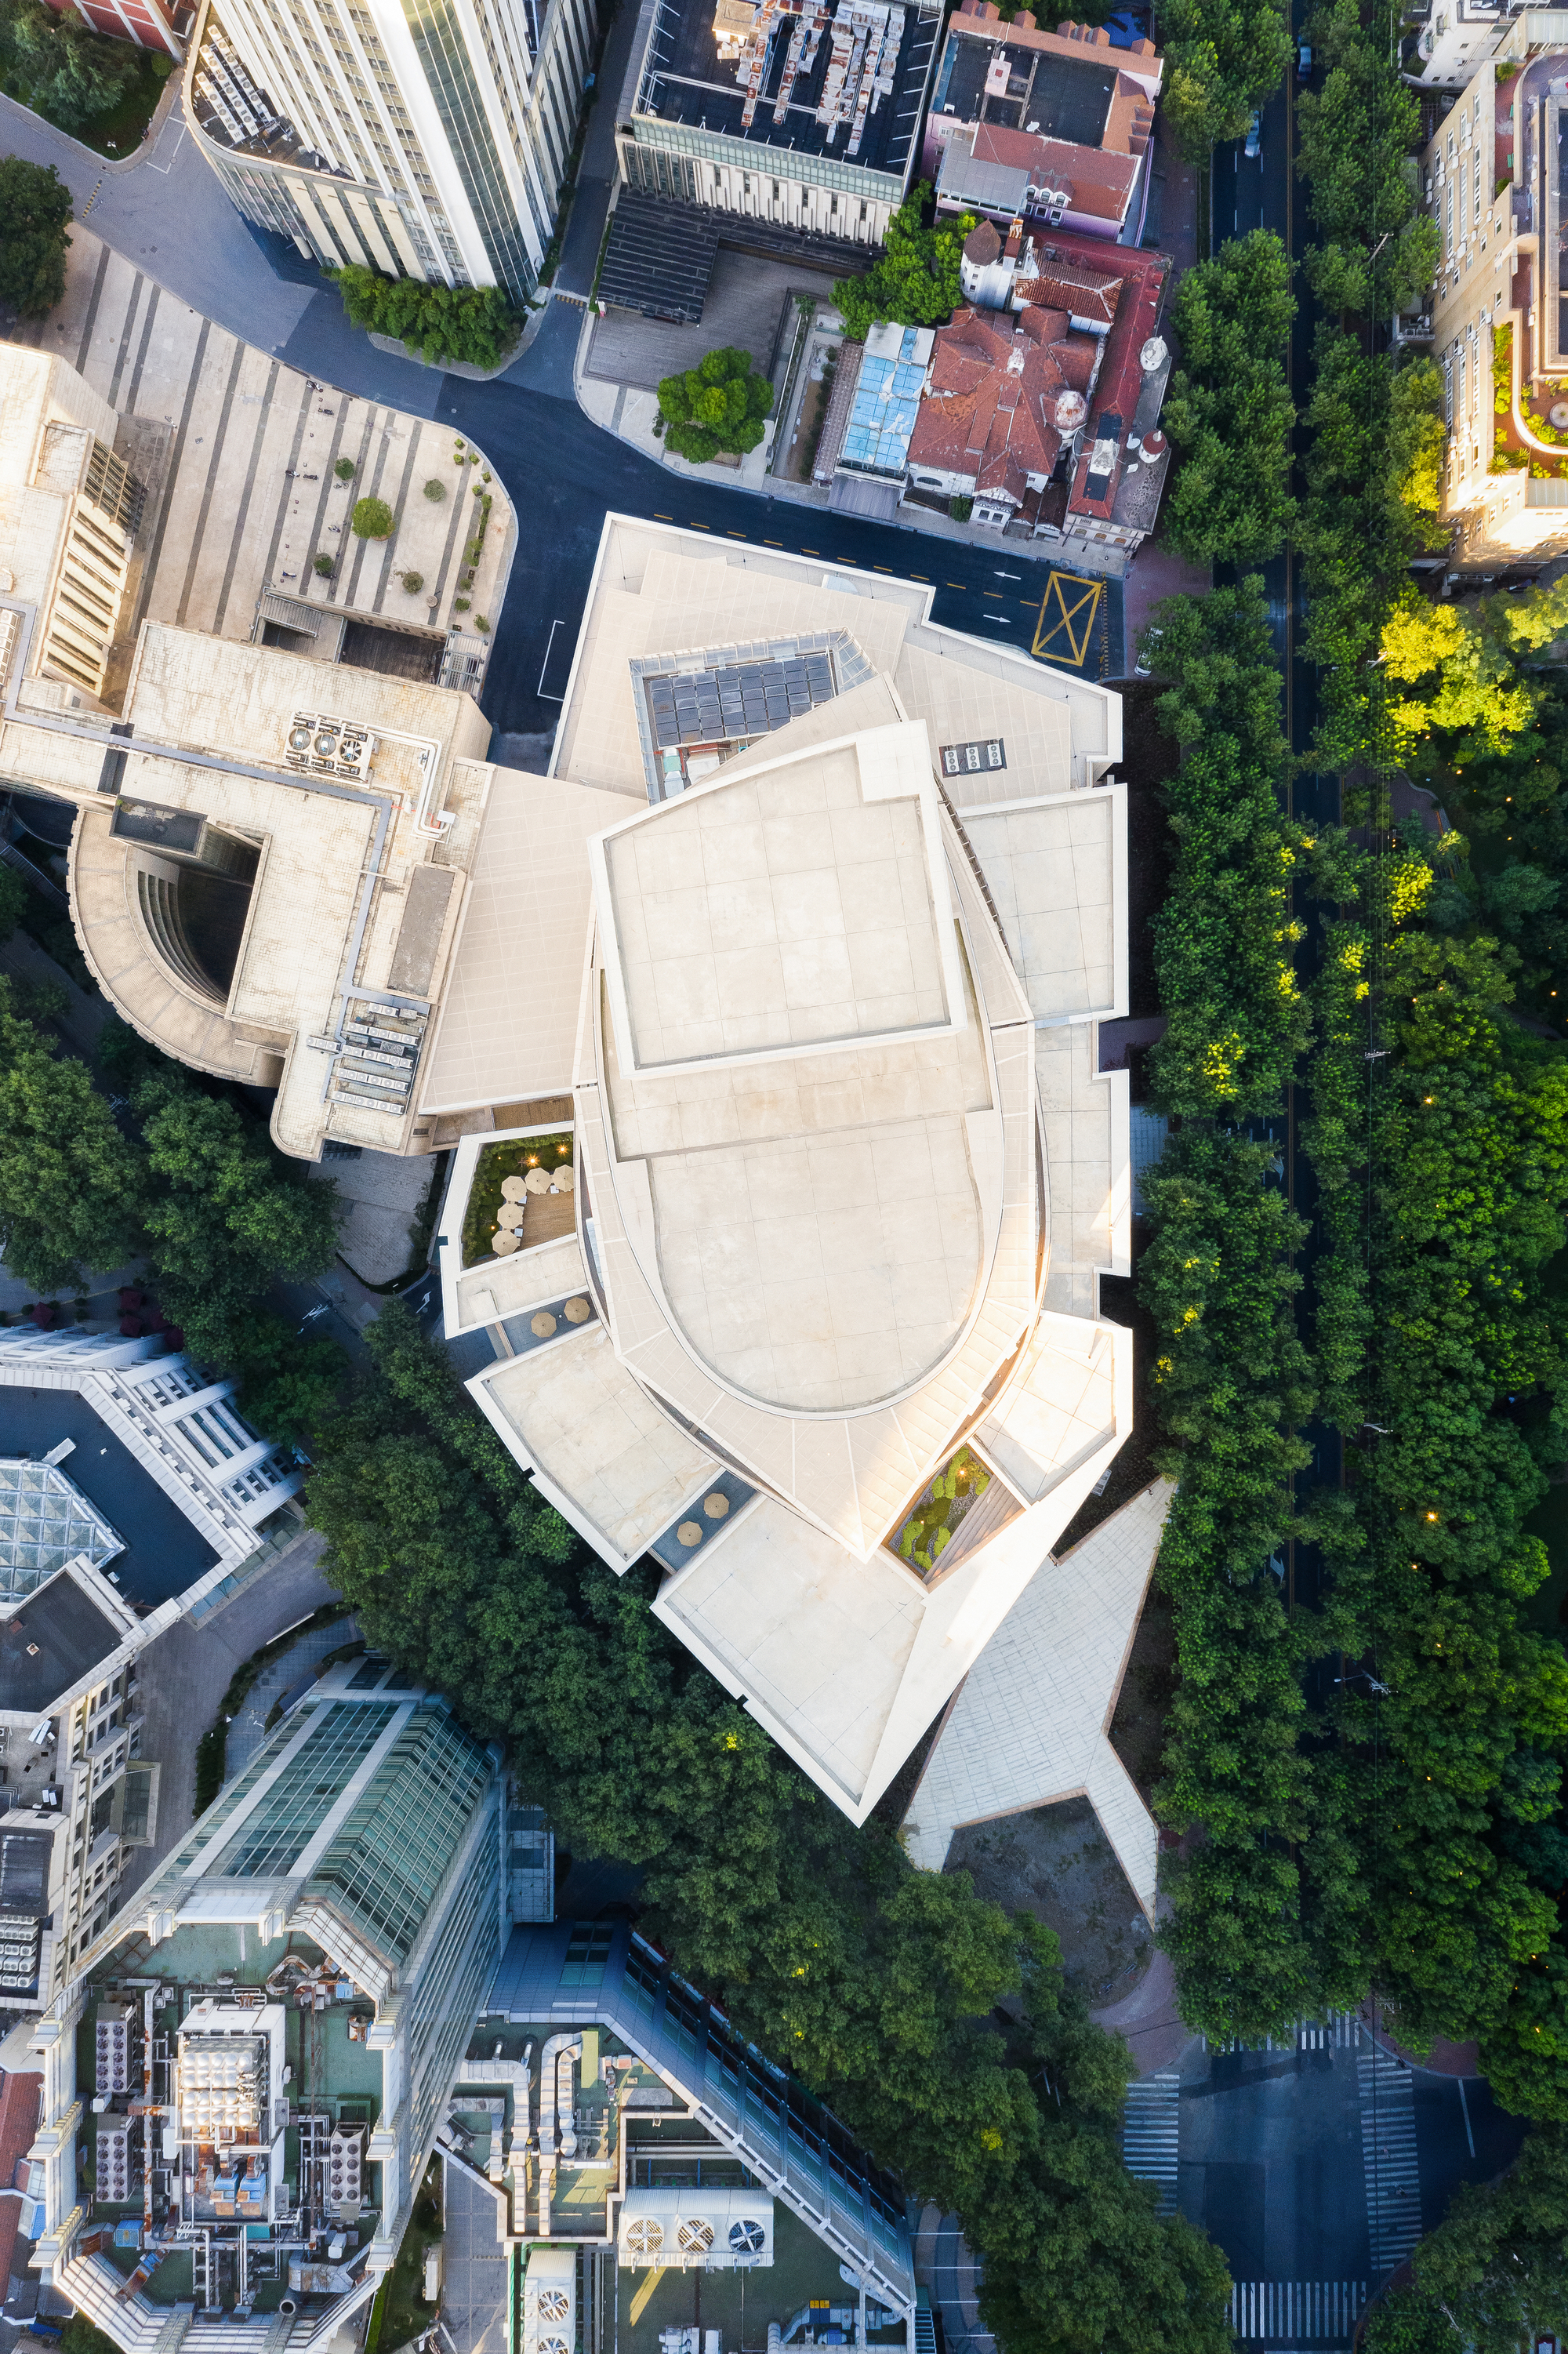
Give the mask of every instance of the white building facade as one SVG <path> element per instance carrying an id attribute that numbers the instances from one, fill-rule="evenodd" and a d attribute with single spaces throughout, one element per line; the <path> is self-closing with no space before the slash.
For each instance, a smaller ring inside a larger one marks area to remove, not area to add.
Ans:
<path id="1" fill-rule="evenodd" d="M 138 1662 L 149 1645 L 184 1618 L 199 1623 L 299 1533 L 295 1494 L 302 1478 L 288 1451 L 260 1437 L 232 1405 L 234 1383 L 209 1384 L 156 1339 L 108 1333 L 48 1333 L 23 1329 L 0 1333 L 0 1405 L 8 1388 L 79 1397 L 217 1558 L 185 1591 L 150 1606 L 121 1580 L 122 1534 L 71 1481 L 72 1445 L 40 1461 L 0 1459 L 0 1752 L 10 1804 L 0 1820 L 0 2002 L 23 2009 L 45 2007 L 69 1982 L 80 1955 L 116 1911 L 126 1870 L 155 1837 L 159 1765 L 143 1757 Z"/>
<path id="2" fill-rule="evenodd" d="M 363 264 L 384 273 L 458 286 L 500 285 L 516 301 L 532 292 L 551 237 L 598 32 L 593 0 L 322 0 L 306 12 L 275 0 L 208 0 L 186 69 L 186 104 L 201 149 L 238 207 L 257 225 L 283 234 L 325 267 Z"/>

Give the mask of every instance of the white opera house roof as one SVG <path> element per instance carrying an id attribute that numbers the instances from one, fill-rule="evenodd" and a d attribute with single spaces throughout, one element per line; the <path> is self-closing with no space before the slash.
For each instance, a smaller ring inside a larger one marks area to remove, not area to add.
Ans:
<path id="1" fill-rule="evenodd" d="M 1131 1332 L 1098 1315 L 1098 1278 L 1130 1267 L 1128 1076 L 1098 1071 L 1097 1023 L 1127 1012 L 1126 789 L 1101 780 L 1121 753 L 1117 696 L 929 622 L 929 589 L 609 517 L 547 779 L 515 779 L 519 833 L 569 813 L 582 842 L 583 884 L 559 899 L 580 925 L 581 988 L 568 1035 L 534 1038 L 512 1091 L 542 1093 L 569 1055 L 577 1231 L 463 1270 L 443 1217 L 448 1332 L 488 1326 L 506 1349 L 469 1387 L 539 1488 L 617 1572 L 651 1553 L 664 1569 L 655 1612 L 854 1821 L 864 1819 L 1057 1542 L 1131 1428 Z M 483 995 L 483 931 L 457 949 L 458 981 Z"/>

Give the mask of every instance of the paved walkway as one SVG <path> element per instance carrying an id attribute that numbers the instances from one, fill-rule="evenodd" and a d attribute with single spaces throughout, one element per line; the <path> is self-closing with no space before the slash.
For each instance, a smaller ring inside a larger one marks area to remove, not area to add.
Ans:
<path id="1" fill-rule="evenodd" d="M 504 2243 L 505 2220 L 503 2204 L 465 2166 L 443 2156 L 443 2202 L 442 2284 L 440 2338 L 452 2354 L 504 2354 L 508 2344 L 506 2301 L 508 2264 Z"/>
<path id="2" fill-rule="evenodd" d="M 148 1648 L 138 1669 L 144 1721 L 140 1755 L 162 1766 L 154 1846 L 133 1851 L 122 1888 L 124 1904 L 185 1836 L 193 1820 L 196 1739 L 212 1723 L 234 1670 L 267 1642 L 334 1596 L 318 1565 L 325 1539 L 307 1531 L 223 1608 L 197 1624 L 184 1619 Z"/>
<path id="3" fill-rule="evenodd" d="M 249 638 L 264 584 L 331 613 L 342 608 L 431 630 L 448 626 L 477 502 L 468 493 L 485 468 L 454 464 L 452 432 L 379 402 L 344 396 L 207 318 L 84 228 L 72 232 L 64 302 L 44 320 L 25 323 L 15 339 L 62 355 L 125 419 L 126 457 L 147 485 L 156 521 L 139 537 L 140 585 L 122 631 L 111 674 L 127 670 L 143 618 L 234 639 Z M 499 610 L 510 554 L 511 507 L 498 482 L 491 483 L 494 508 L 471 600 L 475 611 Z M 369 494 L 391 504 L 399 526 L 386 543 L 356 539 L 348 527 L 354 501 Z M 337 571 L 325 580 L 312 569 L 317 553 L 331 557 Z M 337 482 L 333 468 L 344 460 L 356 468 L 350 482 Z M 405 572 L 419 574 L 422 587 L 411 595 L 402 585 Z M 443 486 L 439 502 L 423 495 L 429 480 Z"/>
<path id="4" fill-rule="evenodd" d="M 304 1631 L 294 1644 L 262 1670 L 229 1726 L 226 1754 L 226 1781 L 233 1778 L 248 1765 L 267 1738 L 266 1721 L 275 1704 L 302 1691 L 313 1679 L 314 1671 L 328 1655 L 359 1639 L 357 1622 L 351 1617 Z"/>
<path id="5" fill-rule="evenodd" d="M 962 1684 L 933 1747 L 906 1817 L 910 1857 L 927 1869 L 940 1869 L 957 1825 L 1012 1815 L 1078 1794 L 1087 1795 L 1136 1897 L 1152 1920 L 1156 1903 L 1156 1827 L 1108 1739 L 1108 1729 L 1173 1488 L 1157 1479 L 1058 1561 L 1047 1560 L 1029 1584 Z"/>

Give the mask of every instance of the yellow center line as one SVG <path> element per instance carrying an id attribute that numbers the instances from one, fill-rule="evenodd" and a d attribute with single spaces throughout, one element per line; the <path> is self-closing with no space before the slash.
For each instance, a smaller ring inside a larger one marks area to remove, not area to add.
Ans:
<path id="1" fill-rule="evenodd" d="M 769 546 L 777 547 L 782 547 L 783 543 L 772 540 L 765 540 L 764 544 Z"/>
<path id="2" fill-rule="evenodd" d="M 967 584 L 959 583 L 952 580 L 948 580 L 946 585 L 953 588 L 962 589 L 966 588 Z"/>
<path id="3" fill-rule="evenodd" d="M 673 520 L 672 515 L 655 513 L 654 519 L 661 520 Z"/>
<path id="4" fill-rule="evenodd" d="M 994 598 L 1000 600 L 1002 596 L 1002 592 L 988 591 L 982 592 L 985 596 Z"/>
<path id="5" fill-rule="evenodd" d="M 885 566 L 877 565 L 873 567 L 885 573 L 891 573 L 892 567 Z"/>
<path id="6" fill-rule="evenodd" d="M 817 556 L 820 552 L 813 548 L 810 548 L 802 547 L 801 553 L 810 556 Z"/>
<path id="7" fill-rule="evenodd" d="M 727 532 L 727 535 L 743 537 L 743 539 L 748 536 L 745 532 L 730 527 Z"/>
<path id="8" fill-rule="evenodd" d="M 709 530 L 711 527 L 703 523 L 697 522 L 694 522 L 690 527 L 701 530 Z"/>
<path id="9" fill-rule="evenodd" d="M 926 576 L 916 574 L 911 574 L 909 578 L 929 583 L 929 576 Z"/>

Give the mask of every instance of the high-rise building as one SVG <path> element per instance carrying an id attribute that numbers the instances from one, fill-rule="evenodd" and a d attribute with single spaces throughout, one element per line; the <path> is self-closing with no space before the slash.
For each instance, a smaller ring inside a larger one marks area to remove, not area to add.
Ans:
<path id="1" fill-rule="evenodd" d="M 285 235 L 326 267 L 362 263 L 389 274 L 461 286 L 499 285 L 518 300 L 534 289 L 553 228 L 597 32 L 592 0 L 317 0 L 306 10 L 274 0 L 208 0 L 187 67 L 187 107 L 201 149 L 248 219 Z"/>
<path id="2" fill-rule="evenodd" d="M 46 2209 L 35 2262 L 127 2354 L 178 2344 L 219 2354 L 235 2317 L 259 2321 L 258 2344 L 323 2347 L 391 2266 L 507 1931 L 503 1795 L 496 1758 L 460 1729 L 445 1703 L 373 1657 L 334 1668 L 298 1702 L 102 1938 L 34 2031 L 45 2084 L 31 2180 Z M 87 2139 L 87 2179 L 78 2178 L 78 2143 Z"/>
<path id="3" fill-rule="evenodd" d="M 0 2003 L 9 2009 L 43 2009 L 75 1978 L 79 1959 L 154 1859 L 163 1764 L 148 1724 L 149 1652 L 170 1629 L 201 1624 L 299 1536 L 298 1473 L 288 1450 L 259 1436 L 233 1405 L 234 1383 L 207 1383 L 158 1336 L 23 1329 L 0 1337 L 0 1749 L 5 1809 L 0 1816 Z"/>

